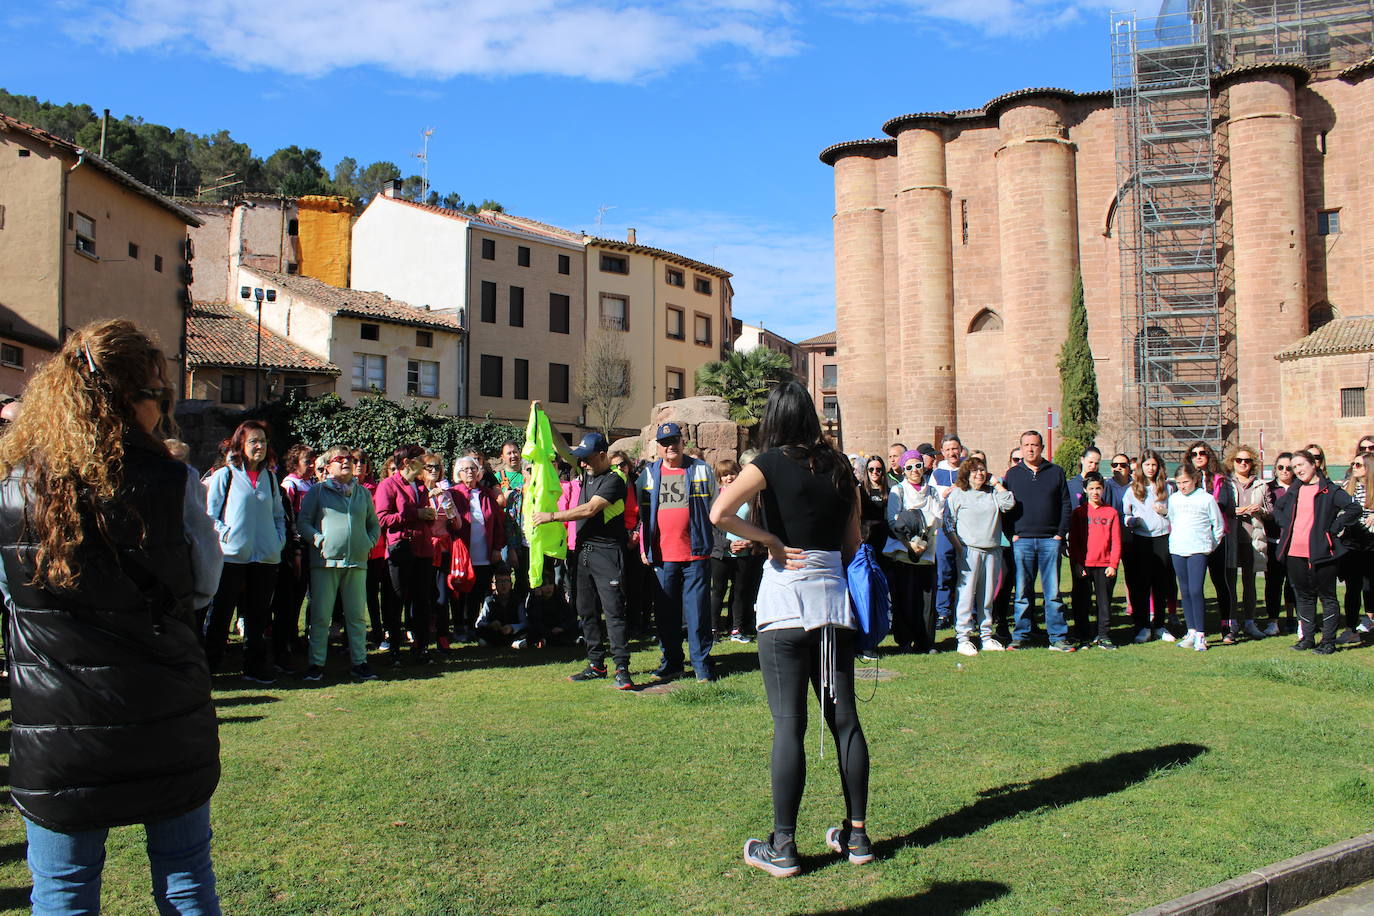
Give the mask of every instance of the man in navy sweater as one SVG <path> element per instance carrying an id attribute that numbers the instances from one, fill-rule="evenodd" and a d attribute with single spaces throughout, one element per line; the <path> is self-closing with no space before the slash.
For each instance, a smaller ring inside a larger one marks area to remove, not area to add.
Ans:
<path id="1" fill-rule="evenodd" d="M 1073 652 L 1075 647 L 1068 639 L 1068 631 L 1058 587 L 1061 552 L 1071 516 L 1069 492 L 1064 471 L 1043 457 L 1043 436 L 1034 430 L 1021 434 L 1022 462 L 1006 471 L 1005 485 L 1014 495 L 1016 503 L 1012 511 L 1006 514 L 1007 531 L 1011 538 L 1016 572 L 1012 649 L 1024 647 L 1030 634 L 1032 622 L 1028 613 L 1031 595 L 1038 574 L 1042 589 L 1046 624 L 1051 650 Z"/>

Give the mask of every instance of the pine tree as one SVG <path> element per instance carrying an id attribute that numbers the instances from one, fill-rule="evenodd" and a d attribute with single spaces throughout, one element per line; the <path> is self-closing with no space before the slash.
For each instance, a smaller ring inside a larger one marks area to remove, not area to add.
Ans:
<path id="1" fill-rule="evenodd" d="M 1072 296 L 1068 334 L 1060 352 L 1058 363 L 1062 398 L 1060 427 L 1061 437 L 1055 452 L 1056 463 L 1072 471 L 1085 449 L 1094 442 L 1099 426 L 1099 395 L 1094 363 L 1088 336 L 1088 322 L 1081 274 L 1076 274 Z"/>

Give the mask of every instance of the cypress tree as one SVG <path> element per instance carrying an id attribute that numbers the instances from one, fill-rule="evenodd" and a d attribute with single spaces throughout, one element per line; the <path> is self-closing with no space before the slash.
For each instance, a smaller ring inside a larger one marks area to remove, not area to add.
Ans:
<path id="1" fill-rule="evenodd" d="M 1060 427 L 1061 439 L 1055 454 L 1056 462 L 1073 473 L 1078 459 L 1089 444 L 1093 444 L 1099 427 L 1099 395 L 1094 363 L 1088 336 L 1088 322 L 1081 274 L 1075 274 L 1068 333 L 1060 352 L 1058 363 L 1062 398 Z"/>

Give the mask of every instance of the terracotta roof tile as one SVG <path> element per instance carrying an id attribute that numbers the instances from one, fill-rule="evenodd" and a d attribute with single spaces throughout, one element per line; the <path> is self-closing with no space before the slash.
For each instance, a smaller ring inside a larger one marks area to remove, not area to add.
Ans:
<path id="1" fill-rule="evenodd" d="M 600 248 L 651 255 L 694 270 L 727 279 L 734 275 L 730 272 L 716 266 L 695 260 L 668 250 L 617 240 L 588 236 L 584 238 L 587 245 Z"/>
<path id="2" fill-rule="evenodd" d="M 1346 68 L 1339 73 L 1339 78 L 1344 80 L 1351 81 L 1367 72 L 1374 69 L 1374 54 Z"/>
<path id="3" fill-rule="evenodd" d="M 110 162 L 79 146 L 42 129 L 0 112 L 0 133 L 10 130 L 17 130 L 53 147 L 59 147 L 77 156 L 84 156 L 84 161 L 163 208 L 171 212 L 190 226 L 202 226 L 201 221 L 187 209 L 138 180 Z"/>
<path id="4" fill-rule="evenodd" d="M 1275 355 L 1275 360 L 1286 361 L 1309 357 L 1367 352 L 1374 351 L 1374 316 L 1356 316 L 1335 319 Z"/>
<path id="5" fill-rule="evenodd" d="M 251 271 L 278 288 L 289 291 L 292 295 L 307 299 L 339 316 L 370 319 L 460 334 L 462 327 L 456 313 L 449 311 L 434 311 L 413 306 L 399 300 L 394 300 L 382 293 L 335 287 L 312 278 L 296 275 L 279 274 L 255 269 Z"/>
<path id="6" fill-rule="evenodd" d="M 483 210 L 479 214 L 484 218 L 493 222 L 502 223 L 524 231 L 550 236 L 560 240 L 581 243 L 583 239 L 583 233 L 565 229 L 525 217 L 518 216 L 499 211 Z"/>
<path id="7" fill-rule="evenodd" d="M 894 155 L 897 151 L 896 140 L 888 138 L 866 138 L 857 140 L 840 142 L 827 147 L 820 152 L 818 157 L 823 163 L 833 166 L 840 153 L 847 152 L 879 152 L 885 155 Z"/>
<path id="8" fill-rule="evenodd" d="M 191 368 L 209 367 L 256 368 L 257 322 L 235 306 L 223 303 L 199 303 L 189 310 L 187 321 L 187 365 Z M 271 369 L 292 370 L 337 376 L 342 373 L 338 367 L 293 344 L 286 339 L 265 328 L 262 333 L 262 367 Z"/>
<path id="9" fill-rule="evenodd" d="M 834 346 L 836 343 L 836 332 L 833 330 L 822 334 L 799 342 L 799 346 Z"/>

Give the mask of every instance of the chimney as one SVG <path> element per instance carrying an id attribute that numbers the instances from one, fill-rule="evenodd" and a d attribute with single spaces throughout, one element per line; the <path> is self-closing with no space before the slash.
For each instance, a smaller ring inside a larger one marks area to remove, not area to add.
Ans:
<path id="1" fill-rule="evenodd" d="M 384 184 L 382 191 L 383 196 L 396 199 L 401 197 L 402 183 L 402 179 L 398 178 L 390 180 Z"/>
<path id="2" fill-rule="evenodd" d="M 637 234 L 635 228 L 628 228 L 627 233 L 627 242 L 630 244 L 637 244 Z"/>

